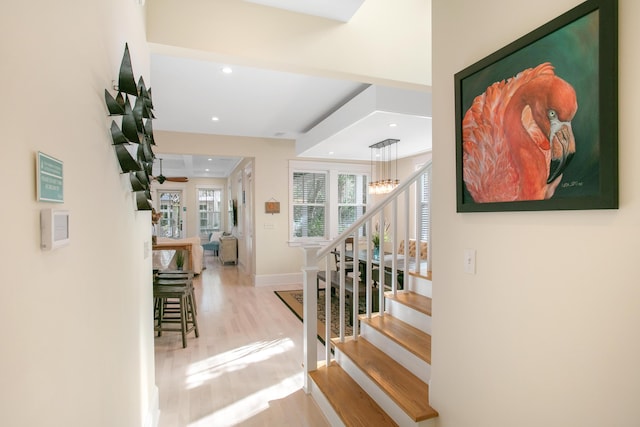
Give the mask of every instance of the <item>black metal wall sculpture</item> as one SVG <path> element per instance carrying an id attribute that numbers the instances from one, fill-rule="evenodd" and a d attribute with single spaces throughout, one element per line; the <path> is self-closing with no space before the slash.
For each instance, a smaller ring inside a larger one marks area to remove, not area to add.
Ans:
<path id="1" fill-rule="evenodd" d="M 121 116 L 120 127 L 113 119 L 111 125 L 111 136 L 117 159 L 123 173 L 129 174 L 132 191 L 134 192 L 138 210 L 152 210 L 151 194 L 150 187 L 152 167 L 155 156 L 152 149 L 155 144 L 153 136 L 152 122 L 154 118 L 151 88 L 147 89 L 142 77 L 140 77 L 137 84 L 133 73 L 128 45 L 126 43 L 119 73 L 116 97 L 112 96 L 106 88 L 104 93 L 105 101 L 110 116 Z M 132 98 L 136 98 L 132 108 Z"/>

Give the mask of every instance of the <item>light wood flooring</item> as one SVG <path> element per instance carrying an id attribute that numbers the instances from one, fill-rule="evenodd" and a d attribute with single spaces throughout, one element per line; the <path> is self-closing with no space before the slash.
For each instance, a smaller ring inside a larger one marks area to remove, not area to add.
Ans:
<path id="1" fill-rule="evenodd" d="M 303 382 L 302 324 L 272 291 L 283 289 L 299 289 L 301 285 L 256 288 L 249 284 L 248 278 L 233 265 L 222 265 L 213 255 L 205 254 L 205 268 L 195 282 L 200 337 L 189 334 L 187 349 L 182 348 L 180 334 L 176 332 L 166 332 L 155 340 L 156 383 L 159 389 L 160 412 L 159 427 L 206 426 L 299 426 L 322 427 L 329 425 L 314 400 L 302 390 Z"/>

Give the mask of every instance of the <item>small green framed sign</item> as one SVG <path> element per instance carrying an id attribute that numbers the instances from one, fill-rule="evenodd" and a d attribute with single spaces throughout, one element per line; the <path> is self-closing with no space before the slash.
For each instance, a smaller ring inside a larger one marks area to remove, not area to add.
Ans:
<path id="1" fill-rule="evenodd" d="M 41 152 L 37 152 L 37 199 L 40 201 L 64 203 L 63 190 L 63 162 Z"/>

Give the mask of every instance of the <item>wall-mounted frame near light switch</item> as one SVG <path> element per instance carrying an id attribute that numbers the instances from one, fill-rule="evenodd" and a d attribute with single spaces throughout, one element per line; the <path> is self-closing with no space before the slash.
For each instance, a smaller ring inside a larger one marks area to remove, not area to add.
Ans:
<path id="1" fill-rule="evenodd" d="M 53 209 L 47 208 L 45 209 L 41 209 L 40 215 L 41 249 L 48 251 L 69 244 L 70 240 L 70 235 L 69 231 L 70 225 L 70 212 L 66 210 Z"/>
<path id="2" fill-rule="evenodd" d="M 464 249 L 463 269 L 465 273 L 471 274 L 475 274 L 476 270 L 476 253 L 475 249 L 471 249 L 467 248 L 468 249 Z"/>

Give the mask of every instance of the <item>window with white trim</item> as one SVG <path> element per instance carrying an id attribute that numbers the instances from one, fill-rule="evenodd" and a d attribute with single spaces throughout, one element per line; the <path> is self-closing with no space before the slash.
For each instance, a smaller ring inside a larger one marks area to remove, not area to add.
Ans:
<path id="1" fill-rule="evenodd" d="M 367 194 L 368 190 L 367 179 L 367 175 L 349 174 L 338 174 L 338 233 L 342 233 L 366 212 Z"/>
<path id="2" fill-rule="evenodd" d="M 215 231 L 220 231 L 222 226 L 221 208 L 222 198 L 222 189 L 206 188 L 197 188 L 197 202 L 199 225 L 199 235 L 203 238 L 207 238 L 209 234 Z"/>
<path id="3" fill-rule="evenodd" d="M 326 173 L 318 172 L 293 172 L 293 189 L 292 193 L 293 201 L 293 237 L 298 238 L 325 238 L 326 221 L 325 219 L 326 205 L 327 183 Z"/>
<path id="4" fill-rule="evenodd" d="M 321 162 L 311 162 L 292 160 L 290 164 L 290 239 L 294 241 L 320 240 L 329 240 L 345 230 L 366 212 L 367 196 L 370 165 Z"/>
<path id="5" fill-rule="evenodd" d="M 420 233 L 420 240 L 427 241 L 429 236 L 430 219 L 429 214 L 430 190 L 429 175 L 425 172 L 420 179 L 420 194 L 421 192 L 420 203 L 421 226 Z"/>

